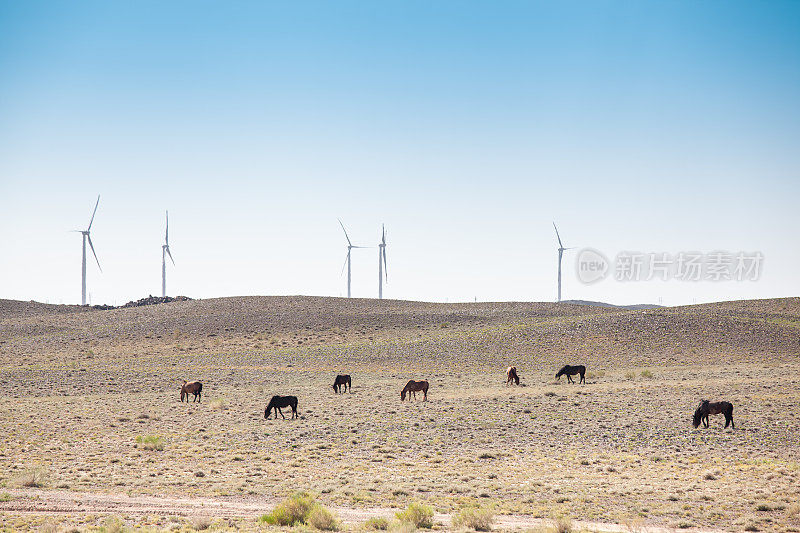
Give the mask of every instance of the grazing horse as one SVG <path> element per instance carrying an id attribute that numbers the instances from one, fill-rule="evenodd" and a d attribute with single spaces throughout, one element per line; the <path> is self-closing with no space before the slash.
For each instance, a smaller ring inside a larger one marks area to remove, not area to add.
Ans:
<path id="1" fill-rule="evenodd" d="M 180 398 L 182 403 L 185 398 L 188 404 L 189 400 L 189 394 L 194 394 L 193 401 L 197 401 L 200 402 L 201 400 L 202 387 L 203 387 L 202 383 L 198 381 L 188 382 L 184 380 L 180 390 Z"/>
<path id="2" fill-rule="evenodd" d="M 265 410 L 264 415 L 265 420 L 269 418 L 270 411 L 274 408 L 276 420 L 279 413 L 284 420 L 286 418 L 282 413 L 281 409 L 287 407 L 291 407 L 292 411 L 292 419 L 297 418 L 298 414 L 297 408 L 298 404 L 298 398 L 295 396 L 284 396 L 274 395 L 271 399 Z"/>
<path id="3" fill-rule="evenodd" d="M 560 376 L 566 375 L 569 383 L 574 383 L 571 377 L 572 375 L 580 374 L 580 383 L 585 383 L 585 374 L 586 370 L 585 366 L 581 365 L 574 366 L 566 365 L 562 367 L 556 375 L 556 379 L 560 379 Z"/>
<path id="4" fill-rule="evenodd" d="M 513 381 L 516 385 L 520 385 L 520 380 L 517 373 L 516 367 L 512 366 L 507 369 L 507 380 L 506 385 L 509 385 Z"/>
<path id="5" fill-rule="evenodd" d="M 405 401 L 406 393 L 410 393 L 409 396 L 409 400 L 411 400 L 411 393 L 416 399 L 415 393 L 418 391 L 422 391 L 424 395 L 423 401 L 427 401 L 427 394 L 429 386 L 428 381 L 422 380 L 421 381 L 409 380 L 401 392 L 401 401 Z"/>
<path id="6" fill-rule="evenodd" d="M 705 429 L 709 427 L 709 415 L 723 414 L 725 417 L 725 429 L 730 425 L 732 429 L 735 429 L 733 418 L 733 406 L 730 402 L 724 401 L 711 403 L 707 400 L 702 400 L 695 412 L 693 418 L 693 424 L 696 429 L 703 421 Z"/>
<path id="7" fill-rule="evenodd" d="M 337 375 L 334 382 L 333 387 L 334 392 L 338 393 L 342 392 L 342 388 L 344 388 L 344 393 L 351 389 L 351 379 L 350 375 Z"/>

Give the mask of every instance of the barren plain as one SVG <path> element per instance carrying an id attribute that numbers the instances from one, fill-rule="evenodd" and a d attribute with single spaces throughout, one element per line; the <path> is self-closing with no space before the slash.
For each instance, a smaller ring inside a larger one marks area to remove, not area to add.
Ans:
<path id="1" fill-rule="evenodd" d="M 309 491 L 340 516 L 343 529 L 359 529 L 369 516 L 388 516 L 416 501 L 436 508 L 438 528 L 450 528 L 449 515 L 471 505 L 494 512 L 497 529 L 535 529 L 556 516 L 572 519 L 577 530 L 663 530 L 800 531 L 800 334 L 800 298 L 731 302 L 675 308 L 632 310 L 565 304 L 527 303 L 446 304 L 309 297 L 246 297 L 189 301 L 107 311 L 0 300 L 0 523 L 4 529 L 112 529 L 119 526 L 157 529 L 267 529 L 256 519 L 281 499 L 298 490 Z M 736 430 L 723 430 L 721 417 L 711 417 L 711 428 L 693 429 L 690 417 L 701 398 L 732 401 Z M 274 393 L 299 396 L 300 419 L 264 419 L 264 406 Z M 430 381 L 429 401 L 400 402 L 400 390 L 409 378 Z M 555 372 L 565 363 L 587 365 L 586 385 L 554 381 Z M 203 381 L 203 402 L 186 404 L 178 400 L 183 379 Z M 353 375 L 352 393 L 336 395 L 330 387 L 337 372 Z M 517 366 L 522 386 L 505 387 L 505 367 Z"/>

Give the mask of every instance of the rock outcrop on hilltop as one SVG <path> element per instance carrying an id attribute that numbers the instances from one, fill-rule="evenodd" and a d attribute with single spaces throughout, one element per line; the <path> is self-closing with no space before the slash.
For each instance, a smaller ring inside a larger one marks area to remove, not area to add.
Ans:
<path id="1" fill-rule="evenodd" d="M 189 301 L 193 299 L 186 296 L 167 297 L 169 296 L 160 297 L 149 295 L 150 296 L 135 301 L 131 301 L 121 306 L 101 305 L 87 306 L 93 309 L 104 310 L 123 308 L 137 307 L 167 303 L 175 301 Z"/>

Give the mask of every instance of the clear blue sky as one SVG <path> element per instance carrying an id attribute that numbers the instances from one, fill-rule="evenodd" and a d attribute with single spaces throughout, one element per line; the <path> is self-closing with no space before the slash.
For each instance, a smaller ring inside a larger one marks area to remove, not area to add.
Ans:
<path id="1" fill-rule="evenodd" d="M 89 264 L 89 288 L 93 303 L 120 303 L 159 291 L 164 209 L 170 209 L 172 251 L 178 265 L 168 270 L 168 293 L 204 297 L 253 294 L 343 295 L 345 242 L 336 219 L 341 216 L 356 244 L 377 245 L 381 222 L 388 226 L 389 298 L 433 300 L 554 300 L 557 247 L 550 221 L 557 221 L 566 246 L 592 246 L 613 257 L 618 251 L 761 251 L 766 259 L 761 280 L 747 283 L 661 282 L 578 284 L 571 250 L 564 259 L 564 298 L 675 304 L 731 299 L 798 295 L 800 258 L 800 2 L 65 2 L 4 1 L 0 9 L 0 298 L 76 303 L 80 301 L 80 235 L 68 231 L 86 226 L 97 194 L 103 194 L 92 234 L 104 272 Z M 377 292 L 377 250 L 354 250 L 354 296 L 373 297 Z"/>

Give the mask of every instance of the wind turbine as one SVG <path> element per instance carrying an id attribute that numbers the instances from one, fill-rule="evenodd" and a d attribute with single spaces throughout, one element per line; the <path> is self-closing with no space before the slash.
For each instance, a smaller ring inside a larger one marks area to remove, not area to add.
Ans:
<path id="1" fill-rule="evenodd" d="M 350 298 L 351 296 L 351 250 L 355 248 L 367 248 L 362 246 L 354 246 L 350 240 L 348 235 L 342 222 L 339 218 L 338 220 L 348 242 L 347 253 L 345 264 L 342 269 L 346 266 L 347 270 L 347 297 Z"/>
<path id="2" fill-rule="evenodd" d="M 385 226 L 382 224 L 382 239 L 380 244 L 378 245 L 379 253 L 378 261 L 379 265 L 379 299 L 382 299 L 383 281 L 385 276 L 388 283 L 388 269 L 386 266 L 386 249 Z"/>
<path id="3" fill-rule="evenodd" d="M 168 254 L 174 266 L 175 263 L 170 251 L 168 240 L 168 211 L 166 211 L 166 224 L 165 239 L 165 243 L 162 247 L 162 297 L 166 297 L 166 257 Z"/>
<path id="4" fill-rule="evenodd" d="M 89 245 L 98 265 L 101 273 L 102 270 L 90 237 L 90 231 L 99 203 L 100 195 L 98 195 L 95 207 L 89 224 L 86 230 L 72 230 L 75 232 L 80 232 L 82 236 L 82 290 L 81 292 L 82 296 L 81 305 L 86 305 L 86 245 L 88 240 Z"/>
<path id="5" fill-rule="evenodd" d="M 563 252 L 572 248 L 564 248 L 555 224 L 553 221 L 553 225 L 557 235 L 558 243 L 559 241 L 558 256 L 558 302 L 562 301 L 561 300 L 561 264 Z"/>

